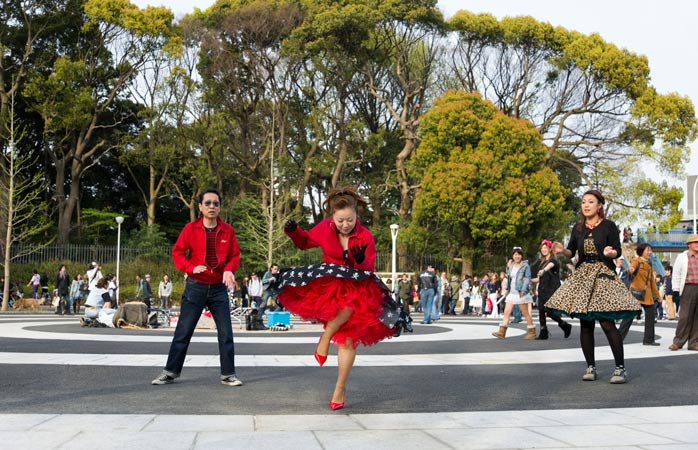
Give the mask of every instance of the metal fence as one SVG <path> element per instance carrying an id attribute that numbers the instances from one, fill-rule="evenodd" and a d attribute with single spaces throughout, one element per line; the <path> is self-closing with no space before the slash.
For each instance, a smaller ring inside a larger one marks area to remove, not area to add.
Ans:
<path id="1" fill-rule="evenodd" d="M 11 252 L 12 262 L 18 264 L 49 262 L 55 261 L 88 263 L 92 261 L 102 263 L 116 260 L 117 246 L 89 245 L 74 244 L 41 246 L 33 244 L 18 243 L 12 246 Z M 151 248 L 125 247 L 120 248 L 122 262 L 135 261 L 140 256 L 160 257 L 169 259 L 171 252 L 171 247 Z"/>
<path id="2" fill-rule="evenodd" d="M 12 263 L 17 264 L 27 264 L 59 261 L 64 262 L 87 263 L 94 261 L 102 264 L 116 260 L 117 246 L 71 244 L 42 246 L 20 243 L 12 246 Z M 427 264 L 432 264 L 438 268 L 445 267 L 444 261 L 430 255 L 420 254 L 397 254 L 397 272 L 418 272 Z M 170 246 L 157 248 L 122 247 L 120 257 L 122 262 L 130 262 L 144 256 L 162 258 L 169 261 L 172 249 Z M 392 254 L 388 252 L 377 252 L 375 268 L 379 272 L 390 272 L 392 268 Z M 311 264 L 318 263 L 321 258 L 321 251 L 317 248 L 302 254 L 301 264 Z"/>

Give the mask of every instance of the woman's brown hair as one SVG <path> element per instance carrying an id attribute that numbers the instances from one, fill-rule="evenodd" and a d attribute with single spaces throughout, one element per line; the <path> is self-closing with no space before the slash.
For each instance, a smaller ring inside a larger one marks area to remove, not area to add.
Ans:
<path id="1" fill-rule="evenodd" d="M 329 191 L 326 199 L 323 203 L 323 211 L 328 215 L 332 215 L 335 211 L 347 208 L 352 208 L 358 212 L 359 208 L 367 208 L 367 203 L 356 191 L 353 187 L 344 187 L 342 188 L 334 188 Z"/>

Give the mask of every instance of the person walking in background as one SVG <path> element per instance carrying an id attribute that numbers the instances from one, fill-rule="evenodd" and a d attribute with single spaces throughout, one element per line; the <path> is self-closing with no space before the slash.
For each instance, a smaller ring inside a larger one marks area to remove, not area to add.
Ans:
<path id="1" fill-rule="evenodd" d="M 41 284 L 41 278 L 37 270 L 35 269 L 31 278 L 27 285 L 32 287 L 32 298 L 37 299 L 39 298 L 39 291 Z"/>
<path id="2" fill-rule="evenodd" d="M 458 281 L 458 277 L 454 274 L 451 278 L 450 285 L 451 292 L 450 293 L 450 299 L 446 313 L 452 315 L 456 315 L 455 309 L 457 302 L 460 297 L 460 287 L 461 283 Z"/>
<path id="3" fill-rule="evenodd" d="M 300 228 L 294 220 L 288 220 L 283 228 L 296 247 L 302 250 L 319 247 L 323 250 L 322 264 L 312 266 L 293 268 L 283 271 L 279 298 L 287 310 L 307 320 L 314 320 L 324 324 L 324 331 L 317 344 L 314 354 L 316 360 L 321 367 L 327 359 L 331 342 L 338 346 L 337 366 L 338 370 L 336 384 L 329 403 L 330 410 L 339 410 L 345 406 L 347 381 L 356 357 L 356 349 L 359 344 L 371 345 L 394 335 L 396 330 L 380 320 L 386 302 L 391 302 L 392 293 L 374 273 L 376 250 L 373 234 L 359 223 L 358 208 L 365 208 L 368 203 L 352 188 L 336 188 L 330 190 L 323 205 L 324 212 L 329 216 L 307 231 Z"/>
<path id="4" fill-rule="evenodd" d="M 75 315 L 79 313 L 83 293 L 85 290 L 85 284 L 82 279 L 82 275 L 78 273 L 74 278 L 71 283 L 70 290 L 70 297 L 72 305 L 72 310 Z"/>
<path id="5" fill-rule="evenodd" d="M 71 280 L 66 270 L 66 265 L 61 265 L 56 278 L 55 288 L 60 298 L 59 305 L 57 308 L 56 313 L 60 315 L 64 315 L 68 314 L 72 315 L 72 311 L 70 309 L 70 304 L 69 300 L 70 294 Z"/>
<path id="6" fill-rule="evenodd" d="M 688 350 L 698 351 L 698 234 L 693 234 L 688 236 L 686 243 L 689 249 L 678 256 L 673 267 L 672 286 L 678 291 L 681 302 L 681 308 L 673 342 L 668 348 L 673 351 L 680 350 L 688 341 Z"/>
<path id="7" fill-rule="evenodd" d="M 644 326 L 643 345 L 652 346 L 656 346 L 661 345 L 655 339 L 655 299 L 659 298 L 659 293 L 656 286 L 654 272 L 650 260 L 652 253 L 652 247 L 646 243 L 639 243 L 636 248 L 637 257 L 633 258 L 627 271 L 632 275 L 632 281 L 630 285 L 631 291 L 638 292 L 641 298 L 637 298 L 644 311 L 645 321 Z M 621 321 L 618 329 L 623 339 L 626 337 L 633 322 L 633 318 L 627 318 Z"/>
<path id="8" fill-rule="evenodd" d="M 428 264 L 423 271 L 419 274 L 417 279 L 420 304 L 424 315 L 421 324 L 432 324 L 432 317 L 434 300 L 438 287 L 438 281 L 431 264 Z"/>
<path id="9" fill-rule="evenodd" d="M 552 248 L 552 242 L 548 240 L 542 240 L 540 248 L 541 258 L 536 278 L 532 280 L 538 284 L 538 304 L 540 331 L 537 339 L 542 340 L 548 339 L 549 335 L 546 322 L 546 316 L 554 320 L 563 331 L 565 339 L 569 337 L 572 329 L 572 325 L 565 321 L 559 316 L 546 307 L 547 302 L 553 294 L 561 285 L 559 269 L 560 265 L 558 259 L 553 255 Z"/>
<path id="10" fill-rule="evenodd" d="M 44 303 L 49 304 L 50 304 L 49 283 L 49 279 L 46 273 L 42 273 L 41 275 L 40 273 L 40 278 L 41 288 L 42 294 L 41 294 L 44 299 Z"/>
<path id="11" fill-rule="evenodd" d="M 615 268 L 616 276 L 622 281 L 625 286 L 629 288 L 631 280 L 630 275 L 627 269 L 626 262 L 625 258 L 621 256 L 621 257 L 615 259 Z"/>
<path id="12" fill-rule="evenodd" d="M 222 197 L 216 189 L 209 189 L 200 194 L 198 204 L 201 216 L 196 220 L 185 225 L 172 250 L 172 256 L 175 267 L 187 275 L 180 310 L 180 315 L 170 348 L 166 365 L 161 374 L 150 383 L 157 385 L 171 384 L 180 376 L 193 333 L 205 306 L 211 312 L 216 326 L 221 368 L 220 383 L 227 386 L 241 386 L 243 382 L 236 376 L 235 363 L 235 356 L 228 290 L 234 288 L 234 273 L 240 263 L 240 250 L 233 227 L 219 218 Z"/>
<path id="13" fill-rule="evenodd" d="M 508 268 L 505 299 L 506 303 L 503 317 L 498 330 L 491 334 L 499 339 L 505 339 L 509 323 L 510 318 L 514 305 L 519 305 L 527 323 L 527 333 L 524 338 L 527 339 L 536 339 L 535 327 L 527 304 L 533 303 L 533 299 L 530 293 L 531 273 L 530 268 L 527 261 L 523 259 L 523 253 L 521 247 L 514 247 L 512 254 L 512 263 Z"/>
<path id="14" fill-rule="evenodd" d="M 150 274 L 146 274 L 142 282 L 142 300 L 146 305 L 149 311 L 151 308 L 151 299 L 153 295 L 152 291 L 151 278 Z"/>
<path id="15" fill-rule="evenodd" d="M 666 306 L 668 320 L 676 320 L 676 307 L 674 301 L 674 295 L 672 280 L 672 273 L 673 269 L 671 265 L 665 268 L 664 287 L 664 298 Z"/>
<path id="16" fill-rule="evenodd" d="M 139 274 L 135 275 L 136 289 L 134 297 L 137 299 L 142 300 L 143 281 Z"/>
<path id="17" fill-rule="evenodd" d="M 572 228 L 570 240 L 566 249 L 558 242 L 553 243 L 552 250 L 557 254 L 564 254 L 568 259 L 577 256 L 578 260 L 575 271 L 561 287 L 557 289 L 546 305 L 557 314 L 565 314 L 580 320 L 580 340 L 587 367 L 582 377 L 583 381 L 595 381 L 598 377 L 596 368 L 594 334 L 595 322 L 598 321 L 610 345 L 616 367 L 609 382 L 613 384 L 627 383 L 627 374 L 624 362 L 623 339 L 615 324 L 615 320 L 632 319 L 640 308 L 636 301 L 615 274 L 615 266 L 613 260 L 621 255 L 620 233 L 615 223 L 605 218 L 604 209 L 605 199 L 599 190 L 589 190 L 582 195 L 580 222 Z"/>
<path id="18" fill-rule="evenodd" d="M 172 285 L 167 274 L 164 274 L 159 284 L 158 291 L 158 295 L 160 299 L 160 307 L 166 309 L 171 308 L 171 303 Z"/>
<path id="19" fill-rule="evenodd" d="M 412 282 L 406 273 L 403 273 L 400 280 L 397 283 L 398 298 L 400 302 L 403 311 L 406 315 L 410 316 L 410 307 L 413 303 L 413 291 Z"/>

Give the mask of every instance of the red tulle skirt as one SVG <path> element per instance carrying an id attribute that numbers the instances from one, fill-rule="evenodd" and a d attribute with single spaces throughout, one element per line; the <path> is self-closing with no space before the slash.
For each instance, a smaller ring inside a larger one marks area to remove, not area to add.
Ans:
<path id="1" fill-rule="evenodd" d="M 305 320 L 319 322 L 324 325 L 336 317 L 338 309 L 349 308 L 353 311 L 350 317 L 333 336 L 332 341 L 339 346 L 344 346 L 349 341 L 355 349 L 360 344 L 367 346 L 371 345 L 393 336 L 394 330 L 383 324 L 378 318 L 383 310 L 382 299 L 383 294 L 375 279 L 356 280 L 326 276 L 322 276 L 315 279 L 303 286 L 284 286 L 277 297 L 285 309 Z"/>

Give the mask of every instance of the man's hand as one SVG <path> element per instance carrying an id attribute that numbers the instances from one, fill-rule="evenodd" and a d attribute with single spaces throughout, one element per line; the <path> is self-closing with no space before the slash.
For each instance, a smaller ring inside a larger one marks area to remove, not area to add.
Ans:
<path id="1" fill-rule="evenodd" d="M 350 248 L 350 251 L 356 263 L 360 263 L 359 264 L 363 262 L 365 258 L 365 252 L 369 244 L 365 244 L 361 245 L 357 244 Z"/>
<path id="2" fill-rule="evenodd" d="M 290 219 L 286 221 L 284 225 L 284 230 L 287 232 L 293 232 L 297 227 L 298 226 L 296 221 L 292 219 Z"/>
<path id="3" fill-rule="evenodd" d="M 223 274 L 223 282 L 229 291 L 231 288 L 232 290 L 235 285 L 235 281 L 233 272 L 229 271 L 225 271 Z"/>

